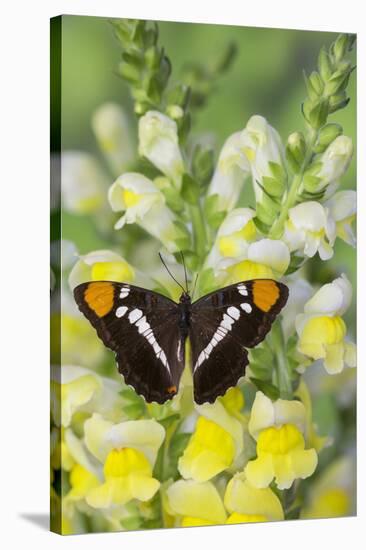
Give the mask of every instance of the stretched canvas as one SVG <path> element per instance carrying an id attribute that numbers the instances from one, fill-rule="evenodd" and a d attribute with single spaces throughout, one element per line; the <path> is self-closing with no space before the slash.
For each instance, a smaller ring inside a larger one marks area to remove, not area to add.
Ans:
<path id="1" fill-rule="evenodd" d="M 356 213 L 355 114 L 355 35 L 345 34 L 65 15 L 51 19 L 51 530 L 61 534 L 72 534 L 351 516 L 356 513 L 356 321 L 355 312 L 356 266 L 354 218 Z"/>

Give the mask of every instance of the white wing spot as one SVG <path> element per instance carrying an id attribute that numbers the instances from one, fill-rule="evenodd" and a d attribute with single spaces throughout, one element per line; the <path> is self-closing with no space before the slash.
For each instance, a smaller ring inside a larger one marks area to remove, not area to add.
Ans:
<path id="1" fill-rule="evenodd" d="M 146 317 L 145 315 L 136 322 L 136 326 L 138 327 L 138 331 L 141 335 L 142 334 L 149 329 L 150 329 L 150 324 L 147 322 Z M 143 335 L 146 337 L 146 334 Z"/>
<path id="2" fill-rule="evenodd" d="M 116 317 L 120 318 L 123 317 L 128 309 L 126 306 L 121 306 L 116 309 L 116 314 L 115 312 Z"/>
<path id="3" fill-rule="evenodd" d="M 120 296 L 118 296 L 122 299 L 126 297 L 127 297 L 130 292 L 130 288 L 128 287 L 124 287 L 121 289 Z"/>
<path id="4" fill-rule="evenodd" d="M 242 302 L 241 307 L 246 313 L 251 313 L 252 309 L 252 306 L 248 303 L 243 303 Z"/>
<path id="5" fill-rule="evenodd" d="M 143 313 L 140 309 L 133 309 L 130 313 L 128 317 L 129 320 L 131 324 L 135 323 L 136 321 L 142 317 Z"/>
<path id="6" fill-rule="evenodd" d="M 219 325 L 229 331 L 230 329 L 231 331 L 231 326 L 234 322 L 233 318 L 228 315 L 225 313 L 223 317 L 223 319 Z"/>
<path id="7" fill-rule="evenodd" d="M 240 310 L 237 308 L 233 306 L 232 306 L 228 308 L 227 312 L 234 320 L 238 320 L 240 317 Z"/>

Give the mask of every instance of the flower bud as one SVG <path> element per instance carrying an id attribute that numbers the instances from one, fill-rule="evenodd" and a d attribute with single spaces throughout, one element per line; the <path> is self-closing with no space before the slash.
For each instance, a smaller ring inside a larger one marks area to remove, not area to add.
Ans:
<path id="1" fill-rule="evenodd" d="M 181 177 L 184 171 L 183 161 L 178 142 L 177 124 L 169 117 L 157 111 L 149 111 L 139 120 L 139 152 L 141 156 L 145 156 L 151 162 L 162 172 L 169 177 L 176 186 L 180 187 L 181 181 Z"/>
<path id="2" fill-rule="evenodd" d="M 346 55 L 349 43 L 349 36 L 346 34 L 340 34 L 335 41 L 332 46 L 332 50 L 334 57 L 334 59 L 336 63 L 340 62 L 345 55 Z"/>
<path id="3" fill-rule="evenodd" d="M 292 170 L 297 173 L 301 167 L 304 159 L 306 148 L 306 144 L 304 136 L 301 132 L 293 132 L 288 138 L 286 149 L 286 156 L 288 161 L 291 166 Z"/>
<path id="4" fill-rule="evenodd" d="M 351 138 L 343 135 L 340 135 L 331 143 L 321 157 L 320 161 L 321 163 L 321 167 L 316 176 L 321 179 L 321 189 L 322 189 L 332 183 L 338 184 L 338 181 L 346 171 L 352 158 L 353 152 L 353 146 Z"/>
<path id="5" fill-rule="evenodd" d="M 320 50 L 320 51 L 318 59 L 318 66 L 320 75 L 324 82 L 325 81 L 326 81 L 331 77 L 333 68 L 332 69 L 332 64 L 329 56 L 324 47 Z"/>
<path id="6" fill-rule="evenodd" d="M 256 115 L 251 117 L 241 135 L 241 147 L 247 158 L 250 165 L 257 206 L 257 218 L 266 225 L 271 225 L 277 215 L 280 208 L 280 199 L 286 191 L 287 181 L 287 174 L 285 170 L 284 157 L 284 151 L 280 136 L 274 128 L 268 124 L 267 120 L 263 117 Z"/>
<path id="7" fill-rule="evenodd" d="M 338 124 L 334 123 L 328 123 L 324 127 L 320 129 L 316 145 L 314 147 L 314 152 L 318 153 L 322 153 L 337 137 L 341 135 L 343 131 L 342 127 Z"/>

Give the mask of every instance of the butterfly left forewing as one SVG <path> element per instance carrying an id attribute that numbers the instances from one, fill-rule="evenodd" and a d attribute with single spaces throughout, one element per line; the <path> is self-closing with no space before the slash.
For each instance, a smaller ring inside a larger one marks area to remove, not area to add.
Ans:
<path id="1" fill-rule="evenodd" d="M 246 348 L 254 347 L 263 340 L 270 329 L 274 320 L 286 303 L 288 296 L 288 288 L 281 283 L 268 279 L 257 279 L 231 285 L 203 297 L 192 305 L 190 338 L 192 347 L 192 365 L 195 390 L 195 398 L 197 402 L 214 401 L 218 395 L 224 394 L 229 387 L 236 385 L 238 380 L 245 372 L 245 367 L 248 362 Z"/>
<path id="2" fill-rule="evenodd" d="M 74 296 L 80 310 L 93 325 L 104 344 L 115 352 L 119 371 L 124 377 L 126 383 L 130 385 L 149 402 L 155 401 L 161 404 L 171 398 L 177 393 L 180 379 L 184 366 L 184 339 L 180 333 L 178 322 L 179 315 L 177 305 L 171 300 L 157 293 L 128 284 L 105 281 L 82 283 L 74 289 Z"/>

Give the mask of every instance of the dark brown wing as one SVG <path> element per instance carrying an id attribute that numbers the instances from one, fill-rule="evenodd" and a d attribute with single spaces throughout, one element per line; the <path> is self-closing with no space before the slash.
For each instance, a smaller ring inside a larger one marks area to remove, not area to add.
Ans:
<path id="1" fill-rule="evenodd" d="M 254 347 L 263 340 L 270 329 L 273 321 L 286 303 L 288 296 L 288 288 L 281 283 L 268 279 L 257 279 L 231 285 L 203 297 L 192 305 L 191 319 L 189 336 L 191 341 L 192 353 L 192 364 L 196 403 L 213 402 L 219 395 L 223 395 L 229 387 L 235 386 L 239 378 L 244 375 L 248 359 L 246 348 Z"/>
<path id="2" fill-rule="evenodd" d="M 176 303 L 160 294 L 128 284 L 106 281 L 97 281 L 81 284 L 74 289 L 74 296 L 79 308 L 96 330 L 98 335 L 106 346 L 115 352 L 119 371 L 124 377 L 126 384 L 130 385 L 149 402 L 163 403 L 177 393 L 184 366 L 184 338 L 180 332 L 178 320 L 179 316 L 178 307 Z"/>

